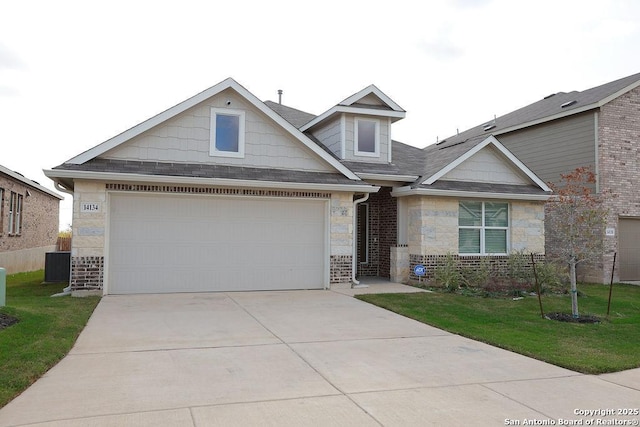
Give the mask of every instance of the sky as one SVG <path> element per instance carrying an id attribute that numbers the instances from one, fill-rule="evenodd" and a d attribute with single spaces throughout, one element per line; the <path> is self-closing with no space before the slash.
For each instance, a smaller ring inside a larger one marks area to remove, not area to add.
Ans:
<path id="1" fill-rule="evenodd" d="M 54 190 L 53 183 L 42 173 L 231 76 L 260 99 L 278 101 L 277 89 L 283 89 L 283 104 L 315 114 L 321 113 L 372 83 L 407 111 L 406 118 L 394 124 L 393 139 L 421 148 L 452 135 L 560 91 L 582 90 L 640 72 L 640 2 L 635 0 L 542 0 L 316 1 L 197 1 L 193 0 L 21 1 L 0 0 L 0 164 Z M 60 229 L 69 228 L 72 216 L 71 195 L 62 194 Z"/>

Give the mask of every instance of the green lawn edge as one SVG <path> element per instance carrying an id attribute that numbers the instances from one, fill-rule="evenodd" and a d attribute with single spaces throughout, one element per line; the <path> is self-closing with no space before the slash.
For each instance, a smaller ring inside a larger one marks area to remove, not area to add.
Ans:
<path id="1" fill-rule="evenodd" d="M 0 330 L 0 407 L 3 407 L 59 362 L 70 350 L 99 302 L 100 297 L 74 298 L 69 296 L 51 297 L 52 294 L 60 293 L 67 283 L 44 284 L 44 270 L 7 275 L 6 305 L 0 308 L 1 313 L 17 318 L 20 322 Z"/>
<path id="2" fill-rule="evenodd" d="M 640 286 L 614 284 L 610 317 L 606 316 L 609 290 L 609 286 L 594 284 L 581 284 L 579 306 L 581 315 L 594 315 L 601 318 L 601 322 L 596 324 L 580 324 L 561 322 L 542 318 L 537 297 L 531 296 L 516 300 L 509 298 L 487 298 L 440 292 L 424 293 L 358 295 L 359 299 L 443 330 L 585 374 L 597 374 L 621 371 L 640 367 Z M 543 295 L 542 302 L 545 313 L 558 312 L 571 313 L 571 304 L 569 295 Z"/>

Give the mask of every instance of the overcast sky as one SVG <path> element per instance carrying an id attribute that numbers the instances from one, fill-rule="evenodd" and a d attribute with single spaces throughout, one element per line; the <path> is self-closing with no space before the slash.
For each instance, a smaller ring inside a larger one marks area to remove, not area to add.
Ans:
<path id="1" fill-rule="evenodd" d="M 640 0 L 542 0 L 316 1 L 159 1 L 18 1 L 0 0 L 0 164 L 53 189 L 53 184 L 41 173 L 231 76 L 260 99 L 277 101 L 277 89 L 285 90 L 282 103 L 318 115 L 372 82 L 408 112 L 406 118 L 394 125 L 393 138 L 420 148 L 486 121 L 560 91 L 582 90 L 640 72 Z M 71 197 L 66 195 L 60 212 L 63 229 L 71 222 Z"/>

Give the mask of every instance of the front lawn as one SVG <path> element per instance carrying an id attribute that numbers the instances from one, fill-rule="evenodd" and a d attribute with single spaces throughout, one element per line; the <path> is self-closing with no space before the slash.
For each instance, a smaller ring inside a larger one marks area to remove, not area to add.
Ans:
<path id="1" fill-rule="evenodd" d="M 53 294 L 61 292 L 67 283 L 42 284 L 45 272 L 41 271 L 22 273 L 7 276 L 7 284 L 6 307 L 0 307 L 0 313 L 18 320 L 18 322 L 0 329 L 0 407 L 4 406 L 52 367 L 68 353 L 99 301 L 99 297 L 73 298 L 68 296 L 51 298 Z"/>
<path id="2" fill-rule="evenodd" d="M 541 318 L 537 296 L 516 300 L 509 298 L 487 298 L 449 293 L 379 294 L 357 296 L 360 299 L 422 322 L 454 333 L 522 354 L 579 372 L 593 374 L 617 371 L 640 367 L 640 286 L 614 284 L 610 317 L 606 318 L 609 286 L 594 284 L 583 284 L 578 287 L 580 292 L 579 305 L 581 315 L 593 315 L 603 318 L 598 324 L 582 324 L 561 322 Z M 571 312 L 571 304 L 569 295 L 550 295 L 542 297 L 544 312 Z"/>

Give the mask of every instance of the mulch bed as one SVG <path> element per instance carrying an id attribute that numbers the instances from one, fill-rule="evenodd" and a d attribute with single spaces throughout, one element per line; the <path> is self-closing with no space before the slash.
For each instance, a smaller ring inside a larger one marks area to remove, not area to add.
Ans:
<path id="1" fill-rule="evenodd" d="M 571 314 L 565 313 L 549 313 L 544 316 L 548 319 L 560 321 L 574 323 L 600 323 L 600 318 L 590 315 L 582 316 L 575 318 Z"/>
<path id="2" fill-rule="evenodd" d="M 10 326 L 18 322 L 19 320 L 15 318 L 2 313 L 0 313 L 0 330 L 1 330 Z"/>

